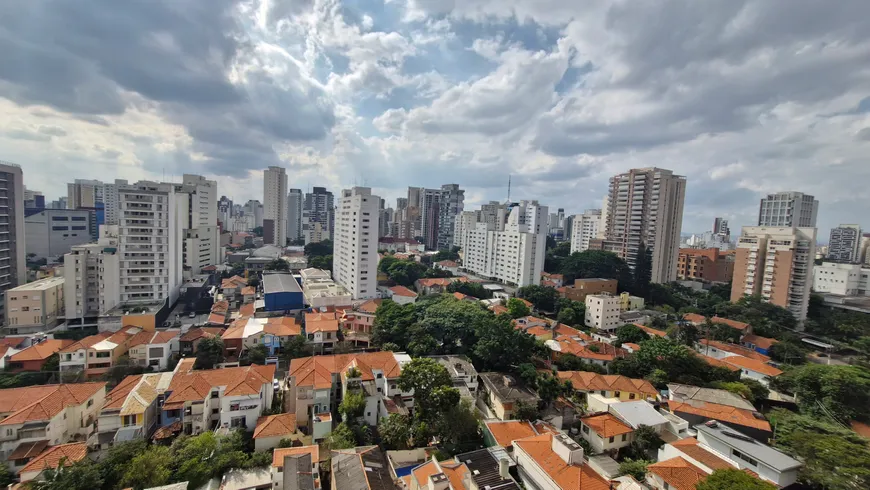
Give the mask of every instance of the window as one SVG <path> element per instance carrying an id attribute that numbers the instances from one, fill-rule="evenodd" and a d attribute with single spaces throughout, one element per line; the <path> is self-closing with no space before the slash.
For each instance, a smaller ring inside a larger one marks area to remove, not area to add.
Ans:
<path id="1" fill-rule="evenodd" d="M 629 399 L 631 400 L 634 400 L 636 396 L 634 393 L 632 393 L 629 395 Z"/>
<path id="2" fill-rule="evenodd" d="M 89 399 L 87 403 L 87 407 L 91 407 L 92 406 L 94 402 L 93 403 L 93 399 Z"/>
<path id="3" fill-rule="evenodd" d="M 609 443 L 613 443 L 615 439 L 615 437 L 610 437 L 609 439 Z"/>
<path id="4" fill-rule="evenodd" d="M 589 434 L 589 427 L 585 425 L 583 425 L 582 428 L 583 433 L 585 434 Z"/>
<path id="5" fill-rule="evenodd" d="M 211 398 L 214 399 L 218 398 L 219 396 L 219 391 L 216 390 L 211 392 Z"/>
<path id="6" fill-rule="evenodd" d="M 627 439 L 627 434 L 623 434 L 621 439 L 624 443 Z"/>

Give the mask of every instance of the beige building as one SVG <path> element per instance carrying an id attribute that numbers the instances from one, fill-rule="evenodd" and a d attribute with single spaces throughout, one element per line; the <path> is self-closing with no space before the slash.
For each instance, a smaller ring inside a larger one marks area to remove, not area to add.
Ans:
<path id="1" fill-rule="evenodd" d="M 65 298 L 65 315 L 68 320 L 104 315 L 120 303 L 120 256 L 118 252 L 119 240 L 117 226 L 101 226 L 99 243 L 75 246 L 64 256 Z"/>
<path id="2" fill-rule="evenodd" d="M 651 279 L 653 283 L 662 283 L 676 280 L 678 255 L 686 185 L 686 177 L 674 175 L 672 171 L 653 167 L 636 169 L 611 177 L 607 203 L 608 208 L 601 213 L 606 217 L 604 233 L 603 249 L 617 254 L 633 268 L 636 264 L 638 247 L 643 243 L 652 254 Z"/>
<path id="3" fill-rule="evenodd" d="M 64 314 L 64 277 L 49 277 L 8 290 L 5 298 L 6 324 L 6 333 L 11 335 L 32 333 L 46 330 L 55 326 Z"/>
<path id="4" fill-rule="evenodd" d="M 585 326 L 599 330 L 613 331 L 623 324 L 620 319 L 621 308 L 622 302 L 620 297 L 607 294 L 598 294 L 594 295 L 588 295 L 585 300 L 586 309 L 585 316 Z"/>
<path id="5" fill-rule="evenodd" d="M 798 320 L 806 319 L 810 292 L 813 280 L 813 262 L 815 254 L 817 228 L 743 227 L 737 246 L 731 297 L 731 301 L 736 302 L 745 295 L 760 295 L 765 301 L 789 309 Z"/>

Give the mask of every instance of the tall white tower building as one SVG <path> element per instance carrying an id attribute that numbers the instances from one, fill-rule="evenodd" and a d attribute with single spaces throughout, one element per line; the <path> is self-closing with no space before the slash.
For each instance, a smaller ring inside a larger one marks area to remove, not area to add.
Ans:
<path id="1" fill-rule="evenodd" d="M 20 166 L 8 162 L 0 161 L 0 190 L 4 199 L 0 199 L 0 215 L 3 221 L 0 225 L 0 320 L 6 322 L 5 299 L 5 292 L 27 282 L 26 273 L 26 258 L 23 172 Z"/>
<path id="2" fill-rule="evenodd" d="M 282 247 L 286 246 L 287 229 L 287 215 L 288 209 L 287 200 L 288 192 L 287 187 L 288 183 L 286 172 L 283 167 L 271 166 L 264 172 L 264 210 L 263 215 L 264 243 L 276 245 Z M 271 224 L 266 222 L 271 219 Z"/>
<path id="3" fill-rule="evenodd" d="M 686 177 L 675 175 L 669 170 L 657 168 L 640 168 L 616 175 L 610 179 L 610 187 L 607 202 L 605 237 L 603 243 L 604 249 L 615 253 L 626 261 L 630 267 L 634 268 L 641 242 L 652 254 L 651 281 L 657 283 L 674 281 L 677 277 L 677 267 L 686 183 Z"/>
<path id="4" fill-rule="evenodd" d="M 573 219 L 571 239 L 571 253 L 582 252 L 589 248 L 589 241 L 598 238 L 599 228 L 601 221 L 601 209 L 590 209 L 581 214 L 575 215 Z"/>
<path id="5" fill-rule="evenodd" d="M 377 253 L 379 222 L 379 206 L 380 198 L 371 194 L 371 189 L 366 187 L 355 187 L 343 190 L 337 204 L 335 220 L 333 267 L 333 279 L 350 291 L 354 299 L 377 298 L 377 273 L 378 257 Z"/>
<path id="6" fill-rule="evenodd" d="M 178 203 L 180 207 L 179 220 L 183 235 L 183 261 L 186 279 L 201 272 L 202 268 L 220 263 L 221 259 L 218 219 L 217 192 L 217 182 L 208 180 L 199 175 L 183 174 L 183 184 L 176 186 L 176 192 L 179 196 Z"/>

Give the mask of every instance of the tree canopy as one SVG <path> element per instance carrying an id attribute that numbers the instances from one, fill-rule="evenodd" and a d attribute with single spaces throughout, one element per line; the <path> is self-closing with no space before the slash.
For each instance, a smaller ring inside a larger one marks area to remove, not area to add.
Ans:
<path id="1" fill-rule="evenodd" d="M 322 240 L 324 241 L 308 243 L 304 247 L 304 254 L 310 259 L 314 257 L 332 255 L 333 253 L 333 244 L 331 240 Z"/>
<path id="2" fill-rule="evenodd" d="M 564 277 L 565 283 L 571 283 L 578 278 L 597 278 L 616 279 L 623 288 L 633 283 L 633 275 L 627 264 L 614 253 L 598 250 L 588 250 L 581 252 L 576 252 L 565 258 L 559 271 Z"/>
<path id="3" fill-rule="evenodd" d="M 221 337 L 203 338 L 197 346 L 195 366 L 195 369 L 212 369 L 218 364 L 224 362 L 224 345 Z"/>
<path id="4" fill-rule="evenodd" d="M 734 468 L 729 469 L 720 469 L 716 470 L 705 479 L 699 482 L 695 486 L 696 490 L 731 490 L 735 489 L 746 490 L 777 490 L 776 486 L 768 482 L 755 477 L 741 470 Z"/>
<path id="5" fill-rule="evenodd" d="M 511 318 L 515 319 L 524 317 L 530 315 L 531 311 L 529 307 L 518 298 L 509 298 L 506 303 L 506 307 Z"/>
<path id="6" fill-rule="evenodd" d="M 554 288 L 534 285 L 520 287 L 515 294 L 519 298 L 525 299 L 531 303 L 538 310 L 549 312 L 555 312 L 558 299 L 558 293 Z"/>
<path id="7" fill-rule="evenodd" d="M 772 388 L 794 393 L 800 400 L 800 408 L 803 413 L 817 417 L 827 417 L 832 416 L 842 423 L 847 423 L 854 419 L 868 419 L 870 403 L 870 370 L 858 366 L 806 364 L 788 369 L 781 375 L 774 379 L 771 384 Z"/>

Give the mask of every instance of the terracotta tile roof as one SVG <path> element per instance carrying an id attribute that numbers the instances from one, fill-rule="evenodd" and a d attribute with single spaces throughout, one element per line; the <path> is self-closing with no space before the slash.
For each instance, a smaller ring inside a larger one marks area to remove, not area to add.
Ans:
<path id="1" fill-rule="evenodd" d="M 170 372 L 154 373 L 128 376 L 106 396 L 106 402 L 102 409 L 120 409 L 120 415 L 127 415 L 143 413 L 154 401 L 159 396 L 158 386 L 162 380 L 170 380 L 173 374 Z"/>
<path id="2" fill-rule="evenodd" d="M 850 422 L 851 429 L 858 434 L 866 438 L 870 438 L 870 425 L 865 423 L 854 420 Z"/>
<path id="3" fill-rule="evenodd" d="M 250 317 L 254 315 L 256 310 L 254 303 L 247 303 L 249 304 L 242 305 L 239 310 L 240 316 L 245 317 Z"/>
<path id="4" fill-rule="evenodd" d="M 752 349 L 740 345 L 712 340 L 702 339 L 698 342 L 703 346 L 709 345 L 712 349 L 713 348 L 739 355 L 740 356 L 764 362 L 771 361 L 770 357 L 763 355 Z"/>
<path id="5" fill-rule="evenodd" d="M 485 422 L 486 427 L 492 435 L 497 444 L 505 448 L 510 448 L 514 440 L 522 439 L 533 436 L 538 435 L 538 433 L 529 421 L 512 420 L 507 421 L 493 421 Z"/>
<path id="6" fill-rule="evenodd" d="M 553 328 L 554 334 L 558 336 L 563 336 L 576 337 L 574 336 L 586 337 L 591 340 L 591 337 L 589 337 L 583 332 L 579 330 L 569 326 L 561 323 L 557 323 Z"/>
<path id="7" fill-rule="evenodd" d="M 580 358 L 587 359 L 605 361 L 612 361 L 618 357 L 623 357 L 628 354 L 624 349 L 618 348 L 610 344 L 594 341 L 586 341 L 583 343 L 572 338 L 564 336 L 561 336 L 556 339 L 561 350 L 559 352 L 566 354 L 570 354 Z M 593 346 L 597 347 L 598 353 L 589 348 Z"/>
<path id="8" fill-rule="evenodd" d="M 390 288 L 390 291 L 395 295 L 406 297 L 418 297 L 417 293 L 404 286 L 399 285 Z"/>
<path id="9" fill-rule="evenodd" d="M 772 430 L 769 422 L 760 416 L 756 417 L 755 412 L 726 405 L 711 403 L 695 400 L 687 402 L 680 402 L 671 400 L 666 402 L 669 410 L 674 413 L 686 413 L 734 425 L 749 427 L 766 431 Z"/>
<path id="10" fill-rule="evenodd" d="M 179 372 L 174 376 L 168 390 L 172 392 L 164 404 L 203 400 L 210 393 L 212 389 L 221 386 L 225 387 L 224 396 L 254 395 L 259 393 L 264 384 L 271 387 L 275 372 L 275 365 L 262 366 L 258 365 L 207 370 L 196 371 L 196 370 L 185 373 Z"/>
<path id="11" fill-rule="evenodd" d="M 440 261 L 435 263 L 435 264 L 442 267 L 458 267 L 458 265 L 455 261 L 447 260 L 444 260 Z"/>
<path id="12" fill-rule="evenodd" d="M 723 362 L 740 368 L 760 373 L 766 376 L 775 377 L 780 375 L 783 371 L 758 360 L 739 356 L 731 356 L 726 358 L 722 359 Z"/>
<path id="13" fill-rule="evenodd" d="M 610 413 L 603 414 L 580 418 L 582 422 L 593 430 L 600 438 L 609 438 L 633 432 L 632 428 L 626 425 Z"/>
<path id="14" fill-rule="evenodd" d="M 551 280 L 542 280 L 541 282 L 541 286 L 555 288 L 557 283 Z"/>
<path id="15" fill-rule="evenodd" d="M 211 313 L 221 313 L 226 314 L 229 310 L 229 302 L 226 300 L 222 300 L 214 303 L 211 309 Z"/>
<path id="16" fill-rule="evenodd" d="M 677 490 L 694 490 L 697 483 L 705 479 L 707 474 L 699 468 L 680 457 L 670 459 L 652 464 L 647 467 L 648 471 L 653 473 Z"/>
<path id="17" fill-rule="evenodd" d="M 440 473 L 441 471 L 433 459 L 416 467 L 411 471 L 411 475 L 414 480 L 416 480 L 418 488 L 428 488 L 428 480 L 430 476 Z"/>
<path id="18" fill-rule="evenodd" d="M 743 331 L 747 330 L 751 326 L 747 323 L 746 323 L 717 316 L 713 316 L 710 321 L 715 324 L 724 324 L 738 330 Z"/>
<path id="19" fill-rule="evenodd" d="M 542 470 L 548 474 L 560 488 L 575 490 L 609 490 L 610 484 L 586 465 L 569 465 L 558 455 L 552 450 L 552 432 L 516 441 L 515 446 L 520 448 L 532 458 Z"/>
<path id="20" fill-rule="evenodd" d="M 72 345 L 75 341 L 68 339 L 49 339 L 24 349 L 10 357 L 10 362 L 39 361 L 44 360 L 66 347 Z"/>
<path id="21" fill-rule="evenodd" d="M 509 313 L 509 312 L 508 308 L 502 305 L 494 305 L 489 308 L 495 315 L 505 314 Z"/>
<path id="22" fill-rule="evenodd" d="M 0 413 L 11 413 L 8 417 L 0 421 L 0 425 L 11 425 L 20 424 L 31 421 L 41 421 L 48 420 L 58 414 L 66 407 L 83 404 L 100 390 L 105 390 L 106 382 L 90 382 L 59 385 L 46 385 L 38 387 L 16 388 L 0 390 Z"/>
<path id="23" fill-rule="evenodd" d="M 336 312 L 315 312 L 311 313 L 305 313 L 305 333 L 324 332 L 337 332 L 339 328 L 338 316 Z"/>
<path id="24" fill-rule="evenodd" d="M 688 313 L 683 315 L 683 320 L 695 324 L 702 324 L 706 322 L 706 317 L 702 315 L 694 313 Z"/>
<path id="25" fill-rule="evenodd" d="M 225 331 L 221 334 L 221 338 L 225 340 L 232 339 L 240 339 L 244 338 L 244 332 L 250 318 L 248 317 L 242 317 L 232 322 Z"/>
<path id="26" fill-rule="evenodd" d="M 254 287 L 250 286 L 246 286 L 241 289 L 241 294 L 244 295 L 255 295 L 256 291 Z"/>
<path id="27" fill-rule="evenodd" d="M 166 439 L 171 437 L 182 430 L 182 421 L 177 421 L 167 426 L 161 427 L 156 430 L 152 436 L 152 440 L 157 440 Z"/>
<path id="28" fill-rule="evenodd" d="M 667 333 L 664 331 L 648 327 L 640 324 L 634 323 L 635 327 L 636 326 L 651 336 L 666 337 Z"/>
<path id="29" fill-rule="evenodd" d="M 721 360 L 692 351 L 696 356 L 700 358 L 706 362 L 710 365 L 716 367 L 721 367 L 727 369 L 731 371 L 739 371 L 741 368 L 722 362 Z"/>
<path id="30" fill-rule="evenodd" d="M 453 490 L 465 490 L 466 488 L 464 483 L 464 479 L 469 472 L 468 467 L 463 463 L 458 463 L 451 461 L 445 461 L 443 462 L 439 462 L 443 473 L 447 476 L 449 482 Z"/>
<path id="31" fill-rule="evenodd" d="M 293 317 L 274 317 L 268 319 L 264 327 L 263 331 L 269 334 L 279 336 L 290 336 L 301 335 L 302 331 L 301 327 Z"/>
<path id="32" fill-rule="evenodd" d="M 62 463 L 66 466 L 84 459 L 87 454 L 87 445 L 83 442 L 54 446 L 49 448 L 31 461 L 21 469 L 19 473 L 31 472 L 57 468 Z"/>
<path id="33" fill-rule="evenodd" d="M 58 352 L 74 352 L 81 349 L 87 349 L 111 336 L 112 332 L 100 332 L 100 333 L 86 337 L 67 346 L 59 350 Z"/>
<path id="34" fill-rule="evenodd" d="M 374 300 L 369 300 L 364 303 L 360 304 L 357 308 L 357 310 L 366 313 L 374 314 L 383 301 L 382 299 L 372 299 Z"/>
<path id="35" fill-rule="evenodd" d="M 5 345 L 13 348 L 17 348 L 23 344 L 27 337 L 8 337 L 0 339 L 0 345 Z"/>
<path id="36" fill-rule="evenodd" d="M 539 326 L 531 326 L 533 327 L 526 328 L 525 332 L 537 338 L 548 337 L 552 337 L 553 332 L 545 327 Z"/>
<path id="37" fill-rule="evenodd" d="M 744 344 L 750 344 L 754 345 L 759 348 L 767 350 L 773 345 L 779 342 L 775 339 L 764 337 L 752 334 L 748 334 L 743 336 L 741 340 Z"/>
<path id="38" fill-rule="evenodd" d="M 221 289 L 227 289 L 229 288 L 234 289 L 238 289 L 247 286 L 247 280 L 235 274 L 235 276 L 228 278 L 222 280 L 221 285 Z"/>
<path id="39" fill-rule="evenodd" d="M 273 458 L 272 467 L 277 468 L 283 468 L 285 456 L 310 454 L 311 456 L 312 462 L 320 462 L 319 445 L 309 445 L 305 446 L 286 448 L 276 448 L 273 453 Z"/>
<path id="40" fill-rule="evenodd" d="M 290 360 L 289 376 L 294 377 L 296 386 L 319 388 L 328 388 L 332 386 L 332 375 L 346 372 L 349 367 L 354 366 L 360 370 L 362 380 L 374 380 L 372 369 L 381 370 L 386 378 L 397 378 L 401 374 L 401 369 L 392 352 L 373 352 L 369 353 L 315 356 Z"/>
<path id="41" fill-rule="evenodd" d="M 652 384 L 645 380 L 641 379 L 634 379 L 619 375 L 604 375 L 592 372 L 574 371 L 561 371 L 557 373 L 560 380 L 570 380 L 575 390 L 582 391 L 615 391 L 633 393 L 637 393 L 648 396 L 655 397 L 659 394 Z"/>
<path id="42" fill-rule="evenodd" d="M 454 282 L 468 282 L 467 278 L 463 276 L 457 276 L 459 277 L 445 278 L 430 278 L 418 279 L 418 283 L 420 287 L 431 287 L 436 285 L 445 287 Z"/>
<path id="43" fill-rule="evenodd" d="M 639 350 L 640 350 L 640 346 L 638 344 L 634 343 L 629 343 L 627 342 L 622 344 L 623 349 L 624 348 L 628 348 L 635 352 Z"/>
<path id="44" fill-rule="evenodd" d="M 256 427 L 253 436 L 254 439 L 261 438 L 290 435 L 296 432 L 297 428 L 296 419 L 296 415 L 288 413 L 276 414 L 278 415 L 263 416 L 258 418 Z"/>
<path id="45" fill-rule="evenodd" d="M 129 394 L 136 386 L 142 378 L 144 376 L 140 374 L 138 375 L 131 375 L 126 377 L 110 392 L 106 396 L 106 401 L 102 409 L 119 409 L 123 406 L 124 402 Z"/>
<path id="46" fill-rule="evenodd" d="M 527 300 L 526 300 L 522 298 L 515 298 L 518 299 L 529 308 L 533 308 L 533 304 Z"/>
<path id="47" fill-rule="evenodd" d="M 671 445 L 693 459 L 714 471 L 720 469 L 733 469 L 735 466 L 713 453 L 700 446 L 698 441 L 695 437 L 690 437 L 671 443 Z"/>
<path id="48" fill-rule="evenodd" d="M 226 323 L 226 318 L 225 314 L 221 313 L 210 313 L 207 320 L 208 324 L 218 325 L 222 325 Z"/>
<path id="49" fill-rule="evenodd" d="M 32 458 L 42 453 L 48 446 L 49 440 L 40 440 L 36 441 L 24 442 L 18 445 L 14 451 L 7 456 L 7 461 L 12 461 L 16 460 Z"/>
<path id="50" fill-rule="evenodd" d="M 548 277 L 552 279 L 560 280 L 564 278 L 563 274 L 556 274 L 545 272 L 541 272 L 542 277 Z"/>
<path id="51" fill-rule="evenodd" d="M 169 342 L 180 335 L 180 330 L 163 330 L 161 331 L 154 332 L 153 336 L 148 344 L 163 344 Z"/>
<path id="52" fill-rule="evenodd" d="M 219 327 L 198 327 L 196 328 L 192 328 L 180 338 L 181 341 L 188 342 L 192 342 L 201 338 L 211 338 L 219 336 L 224 332 L 224 329 Z"/>

